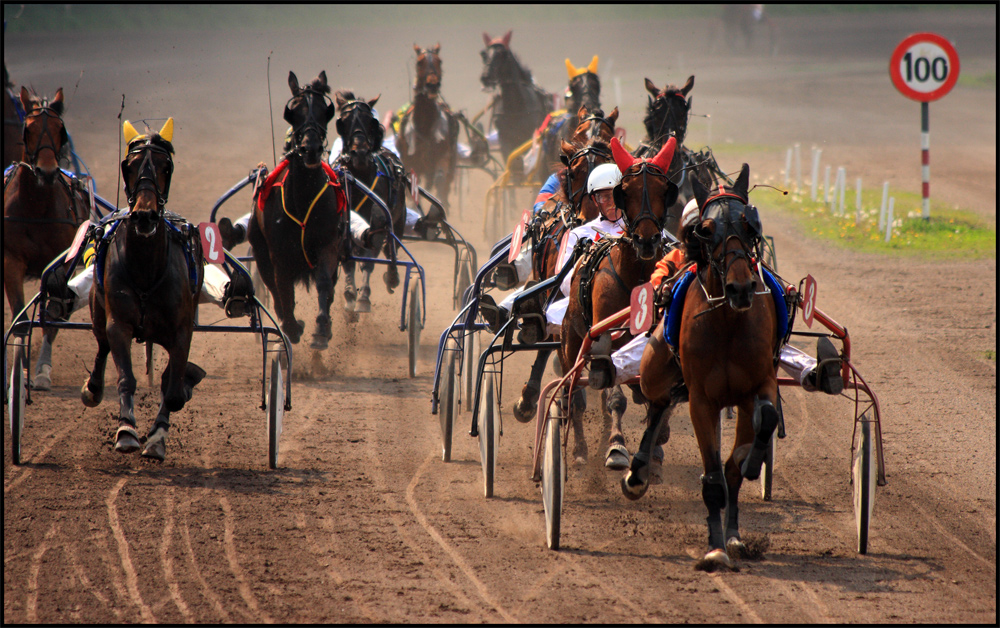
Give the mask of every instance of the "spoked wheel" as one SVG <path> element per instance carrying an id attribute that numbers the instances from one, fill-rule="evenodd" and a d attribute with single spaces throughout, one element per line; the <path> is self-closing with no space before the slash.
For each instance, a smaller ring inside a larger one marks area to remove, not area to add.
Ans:
<path id="1" fill-rule="evenodd" d="M 456 292 L 453 304 L 455 310 L 459 310 L 464 306 L 463 297 L 467 289 L 472 284 L 472 277 L 471 262 L 467 259 L 461 259 L 456 285 Z"/>
<path id="2" fill-rule="evenodd" d="M 474 331 L 465 337 L 463 352 L 463 362 L 462 379 L 464 386 L 462 398 L 465 402 L 465 411 L 471 412 L 475 393 L 475 385 L 478 380 L 478 367 L 481 347 L 479 333 Z"/>
<path id="3" fill-rule="evenodd" d="M 772 495 L 772 485 L 774 465 L 774 456 L 777 437 L 776 431 L 772 435 L 764 461 L 759 479 L 761 492 L 761 498 L 765 501 L 771 501 Z"/>
<path id="4" fill-rule="evenodd" d="M 263 281 L 256 263 L 255 262 L 250 265 L 251 278 L 253 283 L 254 294 L 265 308 L 269 308 L 271 304 L 270 301 L 270 293 Z M 253 255 L 252 247 L 249 255 Z"/>
<path id="5" fill-rule="evenodd" d="M 484 479 L 484 494 L 486 498 L 491 498 L 493 494 L 496 465 L 496 459 L 499 437 L 499 413 L 498 402 L 495 396 L 493 373 L 488 373 L 483 382 L 483 396 L 480 406 L 478 421 L 479 443 Z"/>
<path id="6" fill-rule="evenodd" d="M 876 481 L 876 476 L 873 440 L 869 421 L 866 415 L 862 415 L 861 422 L 860 438 L 854 457 L 852 472 L 853 497 L 858 539 L 858 553 L 867 554 L 870 523 L 873 510 Z"/>
<path id="7" fill-rule="evenodd" d="M 8 391 L 8 404 L 11 433 L 12 437 L 11 442 L 12 462 L 16 465 L 21 465 L 21 441 L 24 423 L 25 404 L 27 392 L 27 381 L 26 372 L 27 366 L 24 353 L 24 348 L 19 346 L 15 352 L 11 372 L 10 385 Z"/>
<path id="8" fill-rule="evenodd" d="M 269 456 L 268 460 L 270 469 L 277 468 L 280 434 L 281 436 L 285 399 L 284 377 L 278 358 L 271 360 L 269 393 L 267 402 L 268 422 Z"/>
<path id="9" fill-rule="evenodd" d="M 440 394 L 439 414 L 442 436 L 442 461 L 450 462 L 455 421 L 458 414 L 458 401 L 460 381 L 457 374 L 457 365 L 460 358 L 455 351 L 446 348 L 446 367 L 441 381 Z"/>
<path id="10" fill-rule="evenodd" d="M 410 288 L 410 292 L 408 296 L 408 311 L 407 324 L 409 365 L 408 376 L 413 379 L 416 375 L 417 360 L 419 350 L 420 334 L 422 326 L 421 317 L 421 294 L 419 281 L 414 281 Z"/>
<path id="11" fill-rule="evenodd" d="M 564 464 L 561 448 L 561 420 L 559 412 L 547 419 L 543 443 L 542 486 L 542 493 L 546 524 L 546 534 L 547 546 L 553 550 L 559 550 L 561 517 L 565 484 Z"/>

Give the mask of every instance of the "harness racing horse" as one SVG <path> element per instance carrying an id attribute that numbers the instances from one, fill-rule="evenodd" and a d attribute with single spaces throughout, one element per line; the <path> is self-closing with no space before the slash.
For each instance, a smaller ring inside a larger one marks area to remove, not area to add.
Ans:
<path id="1" fill-rule="evenodd" d="M 598 210 L 592 199 L 586 192 L 588 178 L 595 167 L 611 161 L 610 141 L 618 115 L 617 107 L 607 118 L 587 115 L 570 142 L 561 143 L 566 167 L 559 173 L 560 187 L 544 204 L 532 224 L 532 277 L 539 282 L 555 275 L 562 269 L 556 267 L 561 242 L 565 235 L 574 228 L 597 217 Z M 539 350 L 529 376 L 513 409 L 514 416 L 521 422 L 530 421 L 534 416 L 540 391 L 540 384 L 551 350 Z M 526 344 L 534 344 L 545 336 L 543 324 L 536 327 L 527 320 L 519 337 Z M 541 313 L 541 304 L 526 302 L 521 312 L 529 312 L 533 306 Z"/>
<path id="2" fill-rule="evenodd" d="M 659 151 L 665 141 L 670 137 L 676 138 L 678 149 L 667 177 L 679 187 L 677 207 L 671 208 L 671 215 L 677 219 L 668 221 L 667 230 L 676 235 L 679 228 L 679 218 L 684 206 L 694 197 L 691 181 L 696 176 L 705 188 L 711 187 L 714 181 L 713 165 L 714 161 L 710 153 L 693 152 L 684 144 L 692 100 L 688 96 L 694 85 L 695 76 L 691 75 L 682 88 L 669 84 L 659 90 L 650 79 L 645 78 L 645 85 L 649 94 L 644 124 L 647 136 L 633 152 L 636 157 L 647 157 Z"/>
<path id="3" fill-rule="evenodd" d="M 358 194 L 358 200 L 353 209 L 370 224 L 370 238 L 360 252 L 363 257 L 373 257 L 381 249 L 387 259 L 396 262 L 396 251 L 393 240 L 387 235 L 390 231 L 400 237 L 405 226 L 406 212 L 405 201 L 407 185 L 402 163 L 393 152 L 382 147 L 384 129 L 372 112 L 379 97 L 368 101 L 358 98 L 349 90 L 335 94 L 336 105 L 340 112 L 335 126 L 343 142 L 343 150 L 336 162 L 336 167 L 345 169 L 381 198 L 390 209 L 391 219 L 364 194 Z M 343 263 L 345 274 L 345 311 L 371 312 L 369 277 L 375 265 L 371 262 L 362 263 L 362 285 L 359 298 L 355 285 L 353 259 Z M 391 264 L 383 277 L 390 294 L 400 284 L 396 265 Z"/>
<path id="4" fill-rule="evenodd" d="M 87 219 L 90 207 L 87 193 L 82 183 L 59 169 L 58 159 L 68 135 L 61 117 L 64 105 L 62 88 L 58 89 L 52 101 L 46 102 L 22 87 L 20 94 L 21 103 L 27 114 L 20 141 L 23 145 L 22 155 L 4 179 L 3 272 L 4 288 L 12 313 L 15 318 L 25 305 L 23 284 L 26 277 L 39 277 L 48 264 L 71 245 L 78 226 Z M 47 326 L 36 369 L 34 388 L 47 391 L 51 385 L 51 348 L 59 329 Z M 57 271 L 66 274 L 61 267 Z"/>
<path id="5" fill-rule="evenodd" d="M 416 173 L 418 180 L 429 181 L 443 207 L 448 209 L 448 196 L 457 169 L 459 121 L 440 94 L 442 71 L 442 63 L 439 55 L 440 43 L 426 50 L 414 45 L 417 56 L 415 81 L 412 104 L 400 119 L 396 145 L 407 169 Z"/>
<path id="6" fill-rule="evenodd" d="M 514 150 L 531 139 L 534 132 L 552 109 L 552 96 L 534 84 L 530 69 L 522 66 L 509 47 L 512 31 L 508 31 L 503 37 L 492 38 L 484 32 L 483 39 L 486 47 L 481 53 L 483 68 L 480 79 L 484 89 L 498 89 L 487 108 L 493 109 L 491 126 L 496 128 L 503 164 Z"/>
<path id="7" fill-rule="evenodd" d="M 649 401 L 648 425 L 640 447 L 645 452 L 651 442 L 665 441 L 669 434 L 668 419 L 677 400 L 671 396 L 682 376 L 689 394 L 689 411 L 703 462 L 702 497 L 708 510 L 709 552 L 697 565 L 699 569 L 734 568 L 726 549 L 742 554 L 745 550 L 739 534 L 738 497 L 743 478 L 756 479 L 779 418 L 775 357 L 784 333 L 785 312 L 778 310 L 778 300 L 784 303 L 780 287 L 768 294 L 765 275 L 754 260 L 762 260 L 761 227 L 758 211 L 748 203 L 749 167 L 744 163 L 733 188 L 721 186 L 710 192 L 697 183 L 693 184 L 702 220 L 682 233 L 688 258 L 697 264 L 697 273 L 677 282 L 669 317 L 680 316 L 678 336 L 673 337 L 673 321 L 664 320 L 651 337 L 640 363 L 641 390 Z M 722 467 L 720 411 L 730 405 L 739 408 L 732 454 Z M 636 500 L 647 490 L 645 462 L 637 455 L 622 482 L 623 494 Z M 689 285 L 684 296 L 676 288 Z M 720 510 L 726 509 L 725 529 Z"/>
<path id="8" fill-rule="evenodd" d="M 559 357 L 564 373 L 568 373 L 576 362 L 583 340 L 594 323 L 614 314 L 629 305 L 632 289 L 649 280 L 657 262 L 662 256 L 664 226 L 677 195 L 677 187 L 666 177 L 676 149 L 676 141 L 671 137 L 653 159 L 636 159 L 629 154 L 614 137 L 610 143 L 614 160 L 623 176 L 620 184 L 614 189 L 615 203 L 622 211 L 626 234 L 619 238 L 604 238 L 594 244 L 577 265 L 571 284 L 568 307 L 563 322 Z M 628 458 L 620 423 L 628 404 L 619 386 L 602 391 L 603 411 L 611 415 L 613 422 L 605 464 L 610 468 L 623 468 Z M 574 428 L 575 444 L 573 454 L 579 463 L 587 459 L 587 446 L 583 435 L 582 414 L 586 407 L 586 396 L 581 389 L 574 396 L 568 412 Z M 626 333 L 614 344 L 604 347 L 600 354 L 607 356 L 631 338 Z"/>
<path id="9" fill-rule="evenodd" d="M 565 111 L 560 115 L 553 115 L 539 128 L 541 145 L 540 160 L 545 172 L 559 167 L 559 159 L 560 143 L 572 135 L 583 119 L 581 108 L 585 108 L 590 114 L 603 117 L 600 102 L 600 82 L 597 72 L 599 58 L 595 55 L 587 67 L 575 68 L 567 57 L 565 61 L 569 78 L 569 83 L 566 94 Z"/>
<path id="10" fill-rule="evenodd" d="M 290 71 L 288 81 L 292 96 L 285 108 L 283 117 L 292 127 L 291 150 L 257 191 L 248 236 L 262 279 L 274 298 L 275 308 L 283 331 L 292 343 L 298 343 L 304 330 L 304 323 L 295 319 L 295 284 L 303 283 L 308 287 L 315 281 L 319 309 L 311 348 L 325 349 L 333 335 L 329 311 L 333 301 L 338 269 L 348 233 L 348 221 L 345 192 L 335 172 L 323 159 L 328 123 L 335 115 L 335 106 L 327 95 L 330 91 L 324 70 L 312 82 L 301 88 L 294 73 Z"/>
<path id="11" fill-rule="evenodd" d="M 134 414 L 135 379 L 132 368 L 131 341 L 160 343 L 170 358 L 161 378 L 161 405 L 146 439 L 141 456 L 164 460 L 170 413 L 181 410 L 190 399 L 195 385 L 205 376 L 205 371 L 188 361 L 199 295 L 204 278 L 201 240 L 196 228 L 180 217 L 165 211 L 173 169 L 173 121 L 170 117 L 159 132 L 140 135 L 127 120 L 123 126 L 128 151 L 121 168 L 129 209 L 126 216 L 109 228 L 100 239 L 95 267 L 95 281 L 90 294 L 90 309 L 98 350 L 91 375 L 81 390 L 82 402 L 89 407 L 96 407 L 102 401 L 107 355 L 111 353 L 118 371 L 119 425 L 115 439 L 115 450 L 122 453 L 134 452 L 141 446 Z"/>

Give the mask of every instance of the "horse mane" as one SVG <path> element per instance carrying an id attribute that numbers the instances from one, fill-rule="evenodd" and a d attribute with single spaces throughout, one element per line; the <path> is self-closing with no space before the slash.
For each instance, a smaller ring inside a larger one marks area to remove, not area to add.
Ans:
<path id="1" fill-rule="evenodd" d="M 308 89 L 317 92 L 327 94 L 331 93 L 331 88 L 329 84 L 325 84 L 317 77 L 311 81 L 305 89 Z"/>
<path id="2" fill-rule="evenodd" d="M 171 155 L 175 154 L 174 148 L 171 142 L 162 137 L 159 133 L 153 132 L 150 133 L 148 138 L 149 143 L 160 147 L 168 151 Z M 145 136 L 139 136 L 129 144 L 129 149 L 134 144 L 138 142 L 144 142 L 148 139 Z"/>
<path id="3" fill-rule="evenodd" d="M 353 91 L 354 90 L 340 90 L 335 94 L 344 100 L 349 101 L 358 100 Z"/>

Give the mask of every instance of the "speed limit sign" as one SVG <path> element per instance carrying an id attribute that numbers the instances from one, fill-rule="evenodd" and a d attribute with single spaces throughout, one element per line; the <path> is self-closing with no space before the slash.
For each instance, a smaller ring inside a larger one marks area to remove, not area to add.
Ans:
<path id="1" fill-rule="evenodd" d="M 889 69 L 893 84 L 906 97 L 921 102 L 930 102 L 942 98 L 953 88 L 958 79 L 960 67 L 958 54 L 954 47 L 948 40 L 934 33 L 916 33 L 904 39 L 896 48 L 891 58 Z"/>

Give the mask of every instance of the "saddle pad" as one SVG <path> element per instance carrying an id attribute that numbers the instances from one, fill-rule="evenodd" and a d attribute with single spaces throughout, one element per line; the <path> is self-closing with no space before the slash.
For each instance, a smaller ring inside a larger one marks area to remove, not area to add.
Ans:
<path id="1" fill-rule="evenodd" d="M 683 309 L 685 296 L 688 288 L 695 277 L 696 273 L 689 271 L 674 285 L 672 292 L 672 300 L 667 315 L 664 327 L 664 339 L 676 354 L 679 340 L 679 330 Z M 784 296 L 784 291 L 778 281 L 767 269 L 763 268 L 764 281 L 770 291 L 775 307 L 777 323 L 778 338 L 783 339 L 787 332 L 788 326 L 788 318 L 787 307 Z"/>
<path id="2" fill-rule="evenodd" d="M 287 158 L 277 165 L 274 171 L 269 174 L 261 186 L 257 199 L 257 207 L 259 211 L 263 212 L 265 203 L 270 193 L 275 186 L 279 186 L 282 184 L 277 182 L 278 176 L 287 169 L 290 163 Z M 336 173 L 330 165 L 324 161 L 320 162 L 329 179 L 329 185 L 336 187 L 337 209 L 337 213 L 344 213 L 346 206 L 346 196 L 343 191 L 338 177 Z"/>

